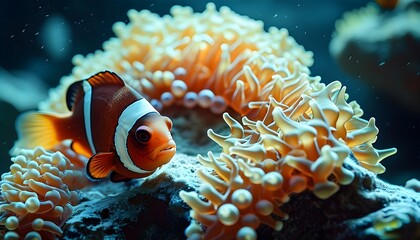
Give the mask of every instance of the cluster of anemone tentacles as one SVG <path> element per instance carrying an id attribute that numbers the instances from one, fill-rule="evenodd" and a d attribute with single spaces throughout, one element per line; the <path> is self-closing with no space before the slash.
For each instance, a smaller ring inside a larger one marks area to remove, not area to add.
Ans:
<path id="1" fill-rule="evenodd" d="M 10 167 L 10 172 L 3 174 L 0 183 L 1 187 L 0 204 L 0 237 L 6 239 L 55 239 L 63 233 L 61 227 L 71 215 L 73 207 L 78 204 L 79 200 L 76 190 L 86 186 L 88 182 L 84 172 L 85 163 L 87 159 L 73 152 L 68 151 L 68 146 L 61 145 L 56 147 L 57 152 L 46 151 L 43 147 L 38 147 L 32 150 L 21 149 L 16 154 L 17 156 L 11 159 L 13 163 Z M 64 156 L 60 151 L 66 153 L 69 157 Z"/>
<path id="2" fill-rule="evenodd" d="M 48 100 L 40 104 L 40 109 L 59 113 L 68 111 L 65 104 L 65 91 L 70 84 L 81 79 L 85 79 L 96 73 L 107 69 L 117 73 L 132 87 L 143 95 L 159 110 L 175 105 L 190 108 L 197 106 L 209 109 L 212 113 L 221 114 L 229 107 L 242 115 L 249 113 L 248 102 L 267 99 L 271 92 L 273 82 L 272 77 L 274 73 L 285 75 L 282 71 L 286 69 L 299 75 L 300 72 L 309 73 L 308 67 L 313 64 L 312 53 L 306 51 L 289 35 L 286 29 L 269 28 L 268 32 L 264 31 L 263 23 L 236 14 L 226 7 L 221 7 L 219 12 L 210 2 L 203 13 L 197 14 L 189 7 L 174 6 L 170 11 L 172 16 L 161 17 L 146 10 L 139 11 L 133 10 L 128 11 L 129 23 L 118 22 L 114 24 L 113 29 L 117 37 L 106 41 L 103 45 L 104 51 L 99 50 L 86 56 L 77 55 L 72 59 L 75 66 L 70 76 L 62 77 L 60 87 L 51 92 Z"/>
<path id="3" fill-rule="evenodd" d="M 267 106 L 262 119 L 252 120 L 245 116 L 240 123 L 226 113 L 222 116 L 232 131 L 228 136 L 219 135 L 209 129 L 208 136 L 221 146 L 223 150 L 219 157 L 210 152 L 207 157 L 198 156 L 199 162 L 215 171 L 210 173 L 204 169 L 198 170 L 198 175 L 204 182 L 198 192 L 208 200 L 202 200 L 196 192 L 181 192 L 179 196 L 192 207 L 191 216 L 206 227 L 206 231 L 193 222 L 186 231 L 187 236 L 192 239 L 199 236 L 208 239 L 228 238 L 247 239 L 256 239 L 256 229 L 263 223 L 278 231 L 282 229 L 283 224 L 280 220 L 286 220 L 288 215 L 280 210 L 281 206 L 289 200 L 292 194 L 310 190 L 320 199 L 327 199 L 339 190 L 339 186 L 351 183 L 355 175 L 343 166 L 344 160 L 352 154 L 362 166 L 376 173 L 381 173 L 385 169 L 379 162 L 384 158 L 395 153 L 395 149 L 377 150 L 372 146 L 378 132 L 372 117 L 368 122 L 360 118 L 361 111 L 355 102 L 348 104 L 346 100 L 345 88 L 338 82 L 333 82 L 326 86 L 313 79 L 302 76 L 307 80 L 304 89 L 287 104 L 279 95 L 270 97 L 268 101 L 258 104 Z M 278 76 L 273 76 L 281 81 L 286 81 Z"/>
<path id="4" fill-rule="evenodd" d="M 208 157 L 197 156 L 204 166 L 210 167 L 211 171 L 199 170 L 197 175 L 205 182 L 198 192 L 208 200 L 202 200 L 197 193 L 180 192 L 181 196 L 192 209 L 192 217 L 206 227 L 205 231 L 194 222 L 187 230 L 187 235 L 192 238 L 198 236 L 206 238 L 222 237 L 253 238 L 258 227 L 265 224 L 277 230 L 282 228 L 281 219 L 287 219 L 287 214 L 280 211 L 280 206 L 289 200 L 290 195 L 307 189 L 313 191 L 316 196 L 325 199 L 335 193 L 341 185 L 351 183 L 354 174 L 343 167 L 343 161 L 351 154 L 366 168 L 377 173 L 384 172 L 384 167 L 379 163 L 383 158 L 393 153 L 395 149 L 377 150 L 372 146 L 378 132 L 373 119 L 368 121 L 361 119 L 362 111 L 355 102 L 346 103 L 348 97 L 340 83 L 322 84 L 319 77 L 311 77 L 309 69 L 313 62 L 312 53 L 306 51 L 289 36 L 287 30 L 271 27 L 266 33 L 261 22 L 236 14 L 226 7 L 221 7 L 218 12 L 213 4 L 209 3 L 203 13 L 194 13 L 190 7 L 173 6 L 170 15 L 162 17 L 144 10 L 139 12 L 131 9 L 128 13 L 130 23 L 116 23 L 113 28 L 117 37 L 103 43 L 103 49 L 85 57 L 78 55 L 73 58 L 74 68 L 71 75 L 63 77 L 59 86 L 50 93 L 50 97 L 39 105 L 40 110 L 59 113 L 68 111 L 65 102 L 65 93 L 69 85 L 105 69 L 116 72 L 132 87 L 143 95 L 159 110 L 170 107 L 182 106 L 191 109 L 197 106 L 221 115 L 231 128 L 231 135 L 221 136 L 209 130 L 207 135 L 222 147 L 220 156 L 209 152 Z M 38 178 L 48 190 L 55 182 L 48 179 L 50 174 L 40 172 Z M 52 191 L 47 195 L 37 194 L 38 201 L 49 203 L 56 192 Z M 240 123 L 225 112 L 230 109 L 244 117 Z M 27 199 L 15 198 L 9 204 L 21 206 Z M 33 180 L 28 179 L 22 182 L 23 189 L 30 189 L 25 184 L 32 184 Z M 66 165 L 57 175 L 72 169 L 71 165 Z M 31 167 L 40 158 L 31 155 Z M 6 181 L 15 182 L 20 178 L 7 177 Z M 54 223 L 59 227 L 65 217 Z M 29 171 L 26 165 L 21 167 L 24 172 Z M 12 231 L 13 224 L 8 223 L 7 228 Z M 71 186 L 65 182 L 61 187 Z"/>

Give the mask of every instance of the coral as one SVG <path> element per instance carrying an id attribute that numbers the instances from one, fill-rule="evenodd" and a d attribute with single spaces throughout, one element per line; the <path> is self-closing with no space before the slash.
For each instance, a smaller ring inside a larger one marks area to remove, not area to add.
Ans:
<path id="1" fill-rule="evenodd" d="M 84 172 L 84 159 L 73 152 L 66 150 L 66 153 L 71 157 L 72 162 L 60 152 L 50 152 L 40 147 L 30 150 L 22 149 L 18 151 L 16 156 L 11 159 L 13 163 L 10 167 L 10 172 L 2 174 L 0 185 L 1 187 L 1 201 L 0 210 L 1 216 L 0 227 L 0 235 L 5 239 L 16 239 L 20 238 L 31 239 L 54 239 L 62 234 L 61 225 L 71 216 L 73 207 L 78 204 L 78 194 L 75 190 L 87 185 L 87 179 Z M 67 146 L 58 146 L 60 150 L 69 149 Z"/>
<path id="2" fill-rule="evenodd" d="M 379 212 L 372 214 L 374 216 L 368 216 L 374 219 L 372 226 L 367 231 L 372 234 L 382 239 L 415 239 L 420 237 L 420 209 L 412 204 L 403 202 L 403 203 L 392 204 L 391 206 L 386 207 Z"/>
<path id="3" fill-rule="evenodd" d="M 413 190 L 417 192 L 420 192 L 420 181 L 414 178 L 409 180 L 408 180 L 405 185 L 405 187 Z"/>
<path id="4" fill-rule="evenodd" d="M 393 97 L 397 101 L 403 104 L 414 113 L 420 114 L 420 81 L 418 69 L 420 68 L 420 59 L 417 54 L 420 50 L 420 31 L 418 26 L 420 21 L 420 1 L 416 0 L 400 0 L 395 8 L 391 10 L 383 11 L 376 5 L 371 3 L 365 7 L 345 13 L 342 18 L 336 22 L 336 28 L 330 46 L 330 53 L 345 71 Z"/>

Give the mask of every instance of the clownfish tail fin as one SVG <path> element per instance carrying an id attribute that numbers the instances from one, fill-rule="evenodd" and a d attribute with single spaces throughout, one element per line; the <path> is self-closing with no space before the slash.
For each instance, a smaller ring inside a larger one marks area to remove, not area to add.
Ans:
<path id="1" fill-rule="evenodd" d="M 42 146 L 46 149 L 50 149 L 52 148 L 61 141 L 65 139 L 61 137 L 57 129 L 58 125 L 63 123 L 62 122 L 66 119 L 56 115 L 37 112 L 28 112 L 20 115 L 16 122 L 16 128 L 19 140 L 15 144 L 15 148 L 33 148 L 38 146 Z"/>

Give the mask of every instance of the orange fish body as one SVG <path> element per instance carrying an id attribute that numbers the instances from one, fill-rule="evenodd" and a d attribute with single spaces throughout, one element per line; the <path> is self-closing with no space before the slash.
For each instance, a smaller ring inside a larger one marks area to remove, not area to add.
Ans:
<path id="1" fill-rule="evenodd" d="M 67 90 L 67 106 L 72 114 L 64 115 L 57 115 L 39 112 L 32 112 L 21 115 L 18 119 L 17 124 L 18 135 L 22 139 L 16 144 L 28 147 L 33 147 L 40 145 L 46 148 L 51 148 L 58 143 L 66 139 L 71 139 L 73 142 L 72 146 L 76 152 L 91 156 L 87 164 L 87 175 L 93 179 L 101 179 L 110 175 L 112 181 L 120 181 L 148 176 L 161 166 L 169 162 L 176 152 L 176 146 L 170 133 L 173 124 L 170 119 L 159 114 L 146 99 L 130 87 L 126 85 L 120 77 L 114 73 L 106 71 L 97 74 L 86 80 L 73 83 Z"/>
<path id="2" fill-rule="evenodd" d="M 376 0 L 376 2 L 381 8 L 386 9 L 391 9 L 395 8 L 398 2 L 398 0 Z"/>

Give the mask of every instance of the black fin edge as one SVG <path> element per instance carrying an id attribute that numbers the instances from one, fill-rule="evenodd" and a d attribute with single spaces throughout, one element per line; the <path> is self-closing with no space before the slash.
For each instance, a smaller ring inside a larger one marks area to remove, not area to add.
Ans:
<path id="1" fill-rule="evenodd" d="M 79 96 L 82 92 L 82 97 L 84 93 L 84 92 L 82 84 L 84 80 L 80 80 L 82 81 L 78 81 L 71 84 L 68 89 L 66 95 L 66 103 L 68 110 L 72 111 L 75 104 L 75 103 L 79 97 Z"/>

